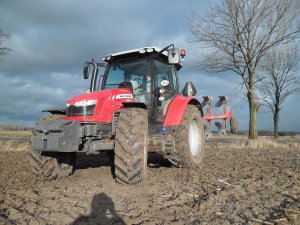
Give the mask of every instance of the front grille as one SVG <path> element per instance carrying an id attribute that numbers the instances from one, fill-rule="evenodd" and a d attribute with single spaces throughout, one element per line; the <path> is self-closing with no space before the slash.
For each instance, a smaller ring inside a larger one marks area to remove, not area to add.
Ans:
<path id="1" fill-rule="evenodd" d="M 66 115 L 67 117 L 82 116 L 93 116 L 95 107 L 95 105 L 81 106 L 75 107 L 77 106 L 72 105 L 68 107 L 67 107 L 66 111 Z"/>

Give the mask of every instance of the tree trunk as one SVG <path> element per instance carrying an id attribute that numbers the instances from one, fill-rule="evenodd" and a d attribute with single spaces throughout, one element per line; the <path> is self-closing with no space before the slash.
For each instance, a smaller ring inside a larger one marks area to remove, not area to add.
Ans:
<path id="1" fill-rule="evenodd" d="M 256 114 L 257 104 L 256 104 L 254 96 L 249 92 L 248 91 L 248 96 L 247 94 L 249 105 L 249 129 L 248 138 L 251 139 L 255 139 L 257 138 L 256 121 Z"/>
<path id="2" fill-rule="evenodd" d="M 255 100 L 254 91 L 254 77 L 255 73 L 253 67 L 250 63 L 248 66 L 249 81 L 248 82 L 249 87 L 247 95 L 249 104 L 249 129 L 248 138 L 251 139 L 257 139 L 256 120 L 257 104 Z M 250 57 L 250 52 L 248 52 L 248 56 L 250 62 Z"/>
<path id="3" fill-rule="evenodd" d="M 278 107 L 275 107 L 274 116 L 273 114 L 274 118 L 273 116 L 274 124 L 274 139 L 278 140 L 279 136 L 278 130 L 279 116 L 279 111 Z"/>

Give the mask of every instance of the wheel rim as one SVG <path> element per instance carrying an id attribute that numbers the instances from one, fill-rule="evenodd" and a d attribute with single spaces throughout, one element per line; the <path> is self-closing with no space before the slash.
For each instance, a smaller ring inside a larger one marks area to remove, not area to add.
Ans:
<path id="1" fill-rule="evenodd" d="M 192 156 L 196 156 L 199 155 L 200 151 L 201 151 L 200 146 L 201 141 L 200 132 L 200 128 L 198 122 L 194 119 L 191 123 L 189 129 L 189 146 L 190 152 Z"/>

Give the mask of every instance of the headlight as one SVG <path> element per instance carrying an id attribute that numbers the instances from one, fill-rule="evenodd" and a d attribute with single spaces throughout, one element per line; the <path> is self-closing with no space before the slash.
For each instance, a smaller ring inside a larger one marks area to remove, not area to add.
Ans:
<path id="1" fill-rule="evenodd" d="M 91 100 L 84 100 L 75 102 L 74 106 L 76 107 L 85 106 L 95 105 L 97 102 L 97 100 L 95 99 Z"/>
<path id="2" fill-rule="evenodd" d="M 146 50 L 142 48 L 140 50 L 139 48 L 139 53 L 143 53 L 142 54 L 146 52 Z"/>
<path id="3" fill-rule="evenodd" d="M 146 51 L 150 53 L 153 52 L 153 48 L 147 48 Z"/>
<path id="4" fill-rule="evenodd" d="M 167 89 L 163 87 L 159 89 L 159 93 L 161 94 L 165 94 L 167 90 L 165 90 Z"/>
<path id="5" fill-rule="evenodd" d="M 75 102 L 75 104 L 73 105 L 71 105 L 68 103 L 67 102 L 66 115 L 70 117 L 71 116 L 93 116 L 97 101 L 96 99 L 91 99 L 93 100 L 83 100 Z"/>

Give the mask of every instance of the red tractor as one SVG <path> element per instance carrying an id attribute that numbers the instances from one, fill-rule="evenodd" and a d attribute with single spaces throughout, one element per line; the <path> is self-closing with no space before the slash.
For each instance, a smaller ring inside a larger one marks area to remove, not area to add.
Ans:
<path id="1" fill-rule="evenodd" d="M 173 165 L 177 167 L 192 167 L 200 165 L 203 156 L 204 146 L 204 132 L 202 119 L 203 113 L 200 102 L 195 98 L 196 91 L 192 83 L 188 82 L 181 94 L 179 91 L 178 72 L 181 68 L 180 60 L 185 54 L 184 50 L 178 51 L 173 44 L 161 49 L 154 47 L 149 47 L 111 54 L 103 58 L 105 63 L 98 63 L 93 60 L 86 63 L 83 70 L 84 78 L 88 79 L 91 75 L 90 87 L 86 92 L 67 101 L 65 109 L 43 110 L 53 115 L 41 119 L 34 128 L 35 135 L 32 139 L 31 163 L 33 167 L 33 174 L 41 178 L 50 180 L 67 176 L 73 173 L 76 153 L 97 154 L 104 150 L 109 150 L 114 152 L 115 177 L 117 181 L 129 184 L 134 184 L 144 179 L 147 171 L 147 162 L 148 152 L 156 152 L 162 154 Z M 106 67 L 104 75 L 98 76 L 98 66 Z"/>

